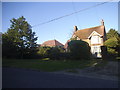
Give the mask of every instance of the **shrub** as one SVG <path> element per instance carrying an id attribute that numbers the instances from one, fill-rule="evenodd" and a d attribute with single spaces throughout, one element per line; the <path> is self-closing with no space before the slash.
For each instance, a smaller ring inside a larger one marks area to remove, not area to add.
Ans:
<path id="1" fill-rule="evenodd" d="M 73 59 L 78 59 L 76 60 L 85 59 L 90 59 L 90 48 L 88 43 L 84 41 L 80 40 L 73 40 L 68 43 L 68 47 L 70 52 L 70 58 Z"/>
<path id="2" fill-rule="evenodd" d="M 49 53 L 48 57 L 53 60 L 57 60 L 61 59 L 64 51 L 64 49 L 60 47 L 53 47 L 49 50 L 48 54 Z"/>
<path id="3" fill-rule="evenodd" d="M 39 47 L 39 49 L 38 54 L 43 58 L 49 58 L 53 60 L 57 60 L 62 59 L 63 56 L 64 58 L 63 52 L 64 54 L 64 49 L 61 47 L 49 47 L 45 46 L 43 47 Z"/>
<path id="4" fill-rule="evenodd" d="M 50 47 L 45 46 L 43 47 L 39 47 L 38 55 L 39 55 L 43 58 L 48 57 L 49 53 L 49 50 L 52 48 Z"/>

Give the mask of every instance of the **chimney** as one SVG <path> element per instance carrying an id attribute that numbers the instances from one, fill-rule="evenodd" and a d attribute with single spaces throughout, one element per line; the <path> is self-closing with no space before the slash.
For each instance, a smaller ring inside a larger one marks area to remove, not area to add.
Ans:
<path id="1" fill-rule="evenodd" d="M 105 26 L 104 25 L 104 20 L 102 18 L 101 23 L 101 25 Z"/>
<path id="2" fill-rule="evenodd" d="M 77 26 L 74 26 L 74 31 L 76 32 L 78 30 Z"/>

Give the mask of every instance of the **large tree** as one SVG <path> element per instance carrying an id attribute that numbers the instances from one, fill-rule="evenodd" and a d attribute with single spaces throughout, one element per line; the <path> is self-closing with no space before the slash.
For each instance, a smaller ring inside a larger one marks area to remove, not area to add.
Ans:
<path id="1" fill-rule="evenodd" d="M 10 20 L 11 24 L 10 28 L 8 28 L 8 31 L 2 35 L 3 41 L 3 51 L 4 55 L 3 53 L 4 57 L 6 54 L 5 54 L 6 52 L 8 56 L 13 57 L 14 56 L 15 58 L 15 56 L 23 58 L 29 56 L 33 55 L 35 54 L 37 49 L 37 45 L 36 43 L 37 37 L 35 37 L 35 32 L 32 32 L 31 26 L 30 25 L 23 16 L 21 17 L 19 17 L 18 19 L 12 18 L 14 19 Z M 12 53 L 12 56 L 11 55 Z"/>
<path id="2" fill-rule="evenodd" d="M 119 34 L 116 30 L 111 28 L 108 32 L 107 35 L 107 39 L 113 38 L 113 37 L 117 38 L 119 35 Z"/>
<path id="3" fill-rule="evenodd" d="M 107 39 L 104 44 L 106 47 L 107 45 L 108 52 L 113 54 L 117 54 L 118 53 L 119 55 L 120 50 L 119 52 L 120 48 L 120 34 L 114 29 L 110 29 L 107 34 Z"/>

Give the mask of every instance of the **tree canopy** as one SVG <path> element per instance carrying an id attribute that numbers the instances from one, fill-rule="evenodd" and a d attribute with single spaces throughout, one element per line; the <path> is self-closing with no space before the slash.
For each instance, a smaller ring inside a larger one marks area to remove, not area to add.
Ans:
<path id="1" fill-rule="evenodd" d="M 113 37 L 117 38 L 119 35 L 119 33 L 114 29 L 110 29 L 107 34 L 107 39 L 113 38 Z"/>
<path id="2" fill-rule="evenodd" d="M 107 46 L 108 50 L 109 53 L 116 54 L 119 52 L 120 46 L 120 34 L 118 33 L 119 32 L 114 29 L 110 29 L 107 34 L 107 39 L 104 43 L 105 46 Z"/>
<path id="3" fill-rule="evenodd" d="M 8 28 L 8 31 L 6 33 L 2 34 L 3 44 L 3 57 L 5 56 L 12 57 L 16 57 L 23 58 L 29 56 L 30 56 L 35 53 L 36 53 L 37 49 L 37 45 L 36 43 L 37 37 L 35 37 L 35 32 L 32 32 L 32 30 L 31 26 L 26 20 L 23 16 L 21 17 L 17 18 L 19 19 L 12 18 L 14 19 L 10 20 L 11 24 L 10 28 Z"/>

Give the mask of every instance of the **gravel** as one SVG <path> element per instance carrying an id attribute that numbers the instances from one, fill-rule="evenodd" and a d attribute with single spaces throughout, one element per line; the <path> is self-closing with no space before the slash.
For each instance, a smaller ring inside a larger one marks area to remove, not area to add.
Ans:
<path id="1" fill-rule="evenodd" d="M 109 61 L 107 64 L 107 65 L 100 67 L 90 67 L 83 69 L 69 69 L 61 71 L 54 72 L 56 73 L 60 73 L 72 75 L 82 76 L 86 77 L 97 78 L 103 79 L 112 80 L 118 81 L 118 64 L 120 64 L 120 62 L 118 63 L 119 62 Z M 77 73 L 71 72 L 66 72 L 69 70 L 77 71 Z"/>

